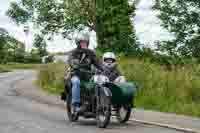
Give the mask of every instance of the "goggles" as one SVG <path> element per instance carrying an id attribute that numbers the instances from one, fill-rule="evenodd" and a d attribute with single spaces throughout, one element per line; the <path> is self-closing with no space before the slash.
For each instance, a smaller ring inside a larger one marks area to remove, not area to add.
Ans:
<path id="1" fill-rule="evenodd" d="M 116 62 L 116 60 L 111 58 L 106 58 L 105 57 L 104 62 L 108 63 L 112 63 Z"/>

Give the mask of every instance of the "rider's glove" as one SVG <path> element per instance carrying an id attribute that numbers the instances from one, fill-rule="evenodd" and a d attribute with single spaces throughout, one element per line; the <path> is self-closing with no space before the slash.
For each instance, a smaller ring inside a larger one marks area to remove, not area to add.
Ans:
<path id="1" fill-rule="evenodd" d="M 116 78 L 114 82 L 118 83 L 122 83 L 126 82 L 126 80 L 124 76 L 118 76 L 120 77 Z"/>

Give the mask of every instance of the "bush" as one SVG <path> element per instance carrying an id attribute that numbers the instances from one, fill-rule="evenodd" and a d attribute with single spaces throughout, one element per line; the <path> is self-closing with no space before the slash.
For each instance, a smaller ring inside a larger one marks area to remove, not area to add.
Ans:
<path id="1" fill-rule="evenodd" d="M 119 62 L 119 68 L 129 81 L 134 81 L 138 84 L 139 88 L 136 99 L 136 107 L 142 108 L 161 111 L 166 112 L 174 112 L 180 114 L 196 116 L 200 117 L 200 66 L 196 64 L 192 65 L 176 66 L 171 70 L 168 70 L 167 68 L 151 62 L 151 60 L 140 60 L 132 58 L 128 58 L 120 55 Z M 63 91 L 64 87 L 63 79 L 64 69 L 64 64 L 48 64 L 40 68 L 38 78 L 38 82 L 41 87 L 46 91 L 51 93 L 58 94 Z"/>
<path id="2" fill-rule="evenodd" d="M 41 59 L 39 55 L 35 54 L 25 54 L 24 58 L 23 63 L 41 63 Z"/>
<path id="3" fill-rule="evenodd" d="M 167 112 L 174 112 L 182 114 L 198 116 L 200 117 L 200 105 L 199 107 L 200 99 L 200 86 L 199 67 L 197 64 L 195 67 L 187 66 L 178 67 L 174 67 L 173 70 L 169 70 L 156 64 L 153 64 L 149 61 L 141 61 L 133 59 L 123 59 L 120 63 L 120 68 L 124 73 L 128 79 L 128 80 L 132 81 L 136 81 L 140 88 L 137 95 L 136 102 L 137 106 L 139 107 Z"/>
<path id="4" fill-rule="evenodd" d="M 64 84 L 63 80 L 64 72 L 64 65 L 63 63 L 59 63 L 57 64 L 52 63 L 50 64 L 43 65 L 40 69 L 39 67 L 39 71 L 37 83 L 41 88 L 50 93 L 56 94 L 60 94 L 64 89 Z"/>
<path id="5" fill-rule="evenodd" d="M 11 71 L 10 70 L 2 65 L 0 65 L 0 73 L 7 72 Z"/>
<path id="6" fill-rule="evenodd" d="M 0 65 L 1 66 L 3 66 L 1 67 L 7 70 L 20 69 L 36 69 L 40 67 L 42 65 L 38 64 L 28 64 L 14 63 L 10 63 L 12 62 L 9 63 Z"/>
<path id="7" fill-rule="evenodd" d="M 177 55 L 167 55 L 158 53 L 153 50 L 149 48 L 144 48 L 146 47 L 142 48 L 141 49 L 141 50 L 137 52 L 135 57 L 139 58 L 139 59 L 151 61 L 151 63 L 155 63 L 166 67 L 169 69 L 173 69 L 174 66 L 191 65 L 200 63 L 198 62 L 200 61 L 196 58 L 190 57 L 184 57 Z"/>

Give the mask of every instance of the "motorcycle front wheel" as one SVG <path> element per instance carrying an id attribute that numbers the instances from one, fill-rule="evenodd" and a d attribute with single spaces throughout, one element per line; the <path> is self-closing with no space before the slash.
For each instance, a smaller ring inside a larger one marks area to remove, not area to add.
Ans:
<path id="1" fill-rule="evenodd" d="M 106 96 L 104 92 L 100 92 L 98 97 L 97 100 L 97 126 L 100 128 L 106 128 L 109 123 L 110 123 L 111 113 L 111 97 L 107 96 Z"/>

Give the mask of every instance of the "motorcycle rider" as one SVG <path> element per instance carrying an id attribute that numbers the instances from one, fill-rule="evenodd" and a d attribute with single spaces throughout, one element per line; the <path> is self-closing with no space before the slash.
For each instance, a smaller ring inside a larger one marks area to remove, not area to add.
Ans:
<path id="1" fill-rule="evenodd" d="M 118 64 L 117 63 L 116 57 L 114 53 L 112 52 L 108 52 L 104 53 L 102 60 L 103 64 L 104 72 L 103 71 L 104 75 L 106 75 L 109 79 L 110 81 L 115 82 L 126 82 L 125 78 L 120 72 L 117 67 Z"/>
<path id="2" fill-rule="evenodd" d="M 90 71 L 91 71 L 91 66 L 93 65 L 97 67 L 98 69 L 102 70 L 100 63 L 97 61 L 96 56 L 94 52 L 88 48 L 89 46 L 89 37 L 87 34 L 81 33 L 75 39 L 75 43 L 76 41 L 77 48 L 76 48 L 70 52 L 69 62 L 70 66 L 74 67 L 74 69 L 70 77 L 72 88 L 72 107 L 73 107 L 75 112 L 77 112 L 81 110 L 80 107 L 80 80 L 87 80 L 90 78 L 90 74 L 87 73 Z"/>

